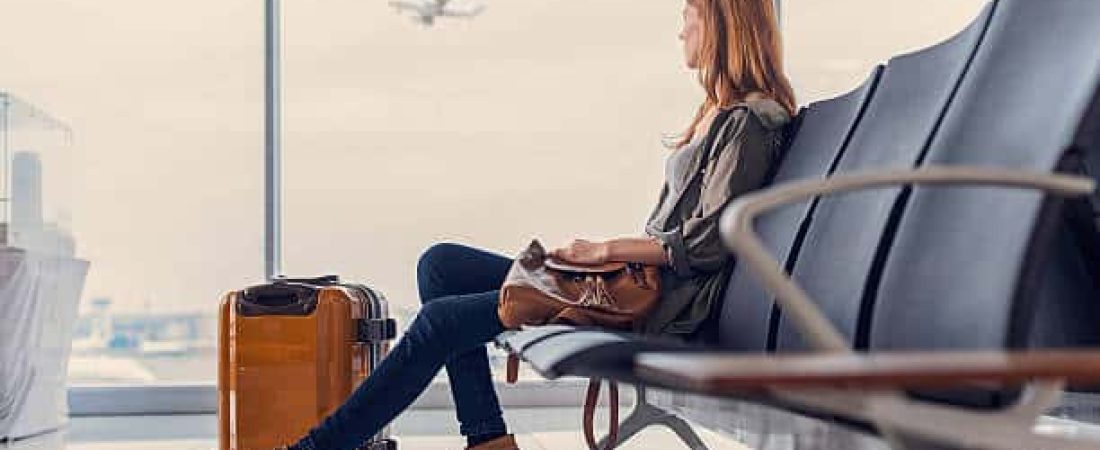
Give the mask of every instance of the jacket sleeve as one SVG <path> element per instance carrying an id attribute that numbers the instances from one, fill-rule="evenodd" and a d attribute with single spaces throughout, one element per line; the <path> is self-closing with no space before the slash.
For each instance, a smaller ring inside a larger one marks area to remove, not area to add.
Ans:
<path id="1" fill-rule="evenodd" d="M 669 188 L 667 182 L 665 182 L 660 190 L 657 202 L 643 225 L 643 230 L 649 230 L 654 221 L 668 197 L 669 193 Z"/>
<path id="2" fill-rule="evenodd" d="M 721 241 L 718 224 L 720 214 L 733 199 L 745 193 L 761 187 L 775 160 L 779 146 L 776 132 L 766 129 L 754 114 L 744 114 L 740 126 L 730 127 L 733 134 L 720 151 L 715 161 L 707 165 L 709 173 L 704 177 L 701 195 L 692 215 L 679 226 L 666 231 L 651 230 L 651 234 L 661 242 L 666 252 L 666 257 L 673 272 L 681 278 L 693 277 L 701 273 L 711 273 L 720 270 L 732 257 Z"/>

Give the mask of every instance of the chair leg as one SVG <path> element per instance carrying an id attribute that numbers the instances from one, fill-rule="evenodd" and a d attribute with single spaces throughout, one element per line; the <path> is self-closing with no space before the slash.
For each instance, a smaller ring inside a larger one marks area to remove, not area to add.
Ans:
<path id="1" fill-rule="evenodd" d="M 629 416 L 620 423 L 618 441 L 612 447 L 608 447 L 609 437 L 605 436 L 597 445 L 601 448 L 617 448 L 643 430 L 651 426 L 658 425 L 665 426 L 674 432 L 690 450 L 708 450 L 706 446 L 688 423 L 683 419 L 654 406 L 647 401 L 645 386 L 636 385 L 636 404 Z"/>
<path id="2" fill-rule="evenodd" d="M 667 427 L 677 434 L 681 441 L 692 450 L 709 450 L 691 426 L 686 421 L 679 417 L 666 413 L 666 417 L 662 420 L 661 424 Z"/>

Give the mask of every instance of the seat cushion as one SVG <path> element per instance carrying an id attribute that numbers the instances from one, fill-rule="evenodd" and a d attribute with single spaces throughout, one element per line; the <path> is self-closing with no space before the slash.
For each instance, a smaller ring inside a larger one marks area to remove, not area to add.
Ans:
<path id="1" fill-rule="evenodd" d="M 521 330 L 513 330 L 507 331 L 498 336 L 494 339 L 494 343 L 499 347 L 509 353 L 516 354 L 520 353 L 529 346 L 547 337 L 559 334 L 577 331 L 578 327 L 567 325 L 546 325 L 548 326 L 526 327 Z"/>
<path id="2" fill-rule="evenodd" d="M 589 328 L 556 327 L 538 327 L 518 332 L 505 339 L 508 343 L 505 348 L 531 365 L 540 375 L 551 379 L 567 376 L 597 377 L 630 383 L 636 380 L 633 374 L 633 359 L 637 353 L 649 351 L 679 351 L 697 348 L 676 340 L 627 332 L 620 332 Z"/>

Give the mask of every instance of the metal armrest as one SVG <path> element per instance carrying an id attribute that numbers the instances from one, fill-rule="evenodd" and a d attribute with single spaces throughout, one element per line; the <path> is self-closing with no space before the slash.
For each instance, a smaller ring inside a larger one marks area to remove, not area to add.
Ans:
<path id="1" fill-rule="evenodd" d="M 815 305 L 805 291 L 787 274 L 778 260 L 769 253 L 752 227 L 755 218 L 763 213 L 781 206 L 811 199 L 823 195 L 874 188 L 917 184 L 928 185 L 980 185 L 1044 191 L 1050 195 L 1075 196 L 1091 194 L 1095 188 L 1093 180 L 1082 177 L 986 168 L 956 167 L 928 167 L 914 170 L 860 173 L 781 185 L 742 196 L 731 203 L 720 219 L 720 228 L 724 241 L 738 257 L 739 264 L 745 264 L 761 281 L 766 289 L 776 297 L 785 314 L 789 315 L 811 344 L 823 351 L 838 352 L 852 352 L 845 339 Z"/>
<path id="2" fill-rule="evenodd" d="M 819 354 L 779 356 L 720 353 L 643 353 L 636 358 L 636 372 L 644 379 L 714 395 L 730 395 L 763 390 L 856 388 L 866 390 L 979 386 L 998 387 L 1022 385 L 1036 380 L 1055 379 L 1085 386 L 1100 385 L 1100 350 L 1069 350 L 1065 351 L 1032 351 L 1010 352 L 984 351 L 906 352 L 877 352 L 869 354 Z"/>

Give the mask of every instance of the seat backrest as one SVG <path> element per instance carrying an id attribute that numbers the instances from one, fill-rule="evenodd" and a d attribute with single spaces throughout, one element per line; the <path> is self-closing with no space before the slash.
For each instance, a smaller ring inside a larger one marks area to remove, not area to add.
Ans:
<path id="1" fill-rule="evenodd" d="M 870 170 L 905 170 L 918 165 L 986 30 L 992 7 L 987 7 L 964 31 L 939 45 L 914 53 L 892 58 L 886 66 L 877 88 L 833 175 Z M 869 311 L 870 296 L 865 295 L 865 287 L 876 263 L 881 241 L 888 239 L 891 219 L 895 219 L 903 188 L 865 191 L 821 198 L 811 217 L 804 241 L 795 259 L 793 276 L 818 304 L 822 311 L 855 347 L 864 345 L 868 318 L 860 313 Z M 794 323 L 787 318 L 781 318 L 777 344 L 777 350 L 801 350 L 810 348 Z"/>
<path id="2" fill-rule="evenodd" d="M 870 77 L 858 88 L 843 96 L 809 105 L 802 113 L 799 127 L 776 170 L 772 183 L 781 183 L 796 180 L 825 178 L 832 172 L 877 84 L 882 68 L 876 68 Z M 771 298 L 745 266 L 736 265 L 731 276 L 716 319 L 718 345 L 724 348 L 748 351 L 764 351 L 768 349 L 769 339 L 774 329 L 773 316 L 774 303 Z M 809 202 L 784 208 L 760 218 L 757 223 L 757 229 L 771 252 L 777 255 L 786 255 L 792 252 L 812 206 Z"/>
<path id="3" fill-rule="evenodd" d="M 1066 222 L 1061 222 L 1055 231 L 1036 295 L 1036 304 L 1027 346 L 1034 348 L 1100 347 L 1100 274 L 1096 270 L 1095 261 L 1089 261 L 1084 257 L 1091 254 L 1082 252 L 1083 246 L 1097 244 L 1083 240 L 1085 236 Z"/>
<path id="4" fill-rule="evenodd" d="M 1077 204 L 1071 204 L 1071 208 L 1075 208 L 1070 214 L 1078 229 L 1074 230 L 1082 241 L 1083 258 L 1096 283 L 1096 289 L 1100 292 L 1100 189 L 1088 198 L 1079 200 Z M 1078 133 L 1075 147 L 1080 160 L 1076 171 L 1082 175 L 1092 178 L 1100 184 L 1100 88 L 1095 97 Z"/>
<path id="5" fill-rule="evenodd" d="M 1072 199 L 1066 203 L 1065 221 L 1058 226 L 1050 250 L 1048 262 L 1044 264 L 1028 346 L 1037 348 L 1100 347 L 1100 293 L 1100 191 L 1087 198 Z M 1067 166 L 1068 172 L 1092 178 L 1100 182 L 1100 87 L 1099 85 L 1078 130 Z"/>
<path id="6" fill-rule="evenodd" d="M 873 313 L 869 344 L 872 349 L 1002 348 L 1027 346 L 1043 273 L 1061 221 L 1053 206 L 1058 204 L 1035 192 L 993 188 L 916 187 L 905 209 L 884 266 Z M 1085 0 L 1002 0 L 996 4 L 989 29 L 930 149 L 925 166 L 979 166 L 1053 172 L 1076 142 L 1100 78 L 1100 2 Z"/>
<path id="7" fill-rule="evenodd" d="M 1098 92 L 1085 118 L 1076 140 L 1076 146 L 1081 152 L 1083 173 L 1095 179 L 1100 181 L 1100 92 Z M 1090 198 L 1090 208 L 1092 212 L 1092 220 L 1095 230 L 1100 230 L 1100 190 Z"/>

